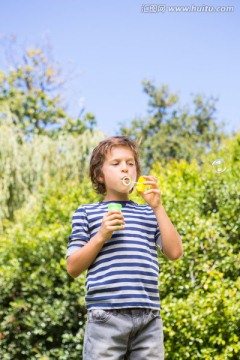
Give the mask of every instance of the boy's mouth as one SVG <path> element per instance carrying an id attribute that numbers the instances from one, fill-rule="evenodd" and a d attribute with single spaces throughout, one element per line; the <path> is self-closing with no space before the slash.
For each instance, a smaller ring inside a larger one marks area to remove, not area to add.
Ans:
<path id="1" fill-rule="evenodd" d="M 125 185 L 130 185 L 131 184 L 131 180 L 130 176 L 126 175 L 121 179 L 121 180 L 124 185 L 127 186 Z"/>

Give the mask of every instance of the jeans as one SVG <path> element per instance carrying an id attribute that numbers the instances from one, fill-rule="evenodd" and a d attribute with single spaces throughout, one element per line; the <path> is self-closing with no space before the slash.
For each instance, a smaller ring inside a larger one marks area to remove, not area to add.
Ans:
<path id="1" fill-rule="evenodd" d="M 159 310 L 132 308 L 128 309 L 105 310 L 99 309 L 89 310 L 84 339 L 83 360 L 164 360 L 163 334 L 162 321 Z"/>

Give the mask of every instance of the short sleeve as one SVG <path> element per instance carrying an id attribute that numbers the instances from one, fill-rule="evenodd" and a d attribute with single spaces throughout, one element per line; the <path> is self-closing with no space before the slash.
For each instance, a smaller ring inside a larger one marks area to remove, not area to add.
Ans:
<path id="1" fill-rule="evenodd" d="M 88 223 L 87 214 L 85 209 L 81 205 L 75 212 L 72 217 L 72 231 L 70 236 L 69 237 L 69 241 L 67 249 L 66 257 L 70 256 L 72 254 L 80 248 L 82 247 L 89 241 L 90 237 Z"/>
<path id="2" fill-rule="evenodd" d="M 162 249 L 162 242 L 160 230 L 158 226 L 157 227 L 155 234 L 155 238 L 156 244 L 161 251 Z"/>

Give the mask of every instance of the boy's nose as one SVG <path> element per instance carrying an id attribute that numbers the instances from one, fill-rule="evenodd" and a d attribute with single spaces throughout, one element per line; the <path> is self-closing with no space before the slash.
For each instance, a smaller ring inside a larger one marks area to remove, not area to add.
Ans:
<path id="1" fill-rule="evenodd" d="M 128 168 L 126 164 L 123 164 L 122 169 L 123 172 L 128 172 Z"/>

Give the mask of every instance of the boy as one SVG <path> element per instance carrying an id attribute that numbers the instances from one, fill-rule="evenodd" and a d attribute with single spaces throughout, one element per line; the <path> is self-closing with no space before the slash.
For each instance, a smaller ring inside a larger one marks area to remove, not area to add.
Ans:
<path id="1" fill-rule="evenodd" d="M 70 275 L 75 278 L 88 268 L 86 283 L 87 290 L 86 303 L 88 311 L 88 318 L 85 331 L 83 355 L 83 360 L 164 360 L 163 334 L 159 300 L 158 281 L 159 268 L 156 245 L 171 260 L 177 259 L 183 254 L 181 238 L 168 217 L 161 203 L 161 193 L 154 176 L 144 176 L 146 185 L 150 186 L 149 190 L 144 191 L 141 195 L 147 204 L 139 205 L 129 200 L 129 194 L 133 189 L 133 185 L 130 181 L 127 186 L 122 181 L 126 176 L 136 182 L 140 174 L 140 167 L 136 143 L 126 136 L 115 136 L 102 141 L 94 150 L 90 162 L 90 176 L 94 187 L 97 192 L 105 195 L 104 200 L 97 203 L 80 206 L 73 216 L 72 229 L 67 252 L 67 270 Z M 121 203 L 122 211 L 108 210 L 109 203 Z"/>

